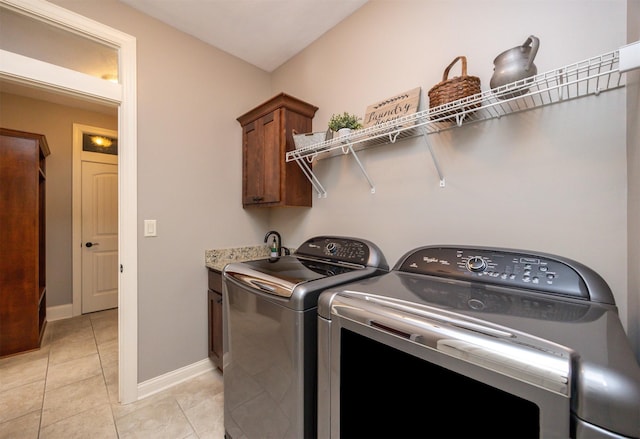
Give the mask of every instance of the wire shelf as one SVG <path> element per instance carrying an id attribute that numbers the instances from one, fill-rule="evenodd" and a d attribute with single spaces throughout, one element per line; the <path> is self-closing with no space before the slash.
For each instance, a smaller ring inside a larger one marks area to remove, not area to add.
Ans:
<path id="1" fill-rule="evenodd" d="M 375 188 L 356 155 L 355 151 L 382 144 L 394 143 L 398 140 L 421 135 L 428 135 L 472 123 L 500 117 L 590 95 L 597 95 L 601 92 L 623 87 L 622 74 L 619 69 L 619 50 L 602 55 L 489 90 L 449 103 L 378 125 L 355 131 L 345 136 L 324 141 L 285 153 L 287 162 L 296 161 L 307 176 L 320 196 L 326 196 L 326 192 L 311 170 L 310 164 L 317 159 L 343 154 L 353 154 L 371 186 L 371 191 L 375 193 Z M 435 156 L 431 150 L 432 157 L 440 177 L 440 186 L 444 188 L 444 180 Z"/>

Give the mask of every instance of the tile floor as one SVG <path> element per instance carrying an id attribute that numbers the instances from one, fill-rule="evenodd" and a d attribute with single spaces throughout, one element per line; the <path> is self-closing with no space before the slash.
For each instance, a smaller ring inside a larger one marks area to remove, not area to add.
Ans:
<path id="1" fill-rule="evenodd" d="M 117 386 L 118 366 L 117 309 L 51 322 L 46 327 L 41 350 L 0 359 L 0 439 L 85 439 L 138 438 L 169 439 L 196 439 L 223 438 L 223 377 L 217 370 L 204 373 L 164 391 L 133 403 L 122 405 L 117 402 L 118 394 Z"/>

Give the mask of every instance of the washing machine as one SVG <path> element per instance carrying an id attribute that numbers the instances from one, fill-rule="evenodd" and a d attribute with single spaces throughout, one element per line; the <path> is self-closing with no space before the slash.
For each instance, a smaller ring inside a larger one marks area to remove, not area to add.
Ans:
<path id="1" fill-rule="evenodd" d="M 330 287 L 386 273 L 389 267 L 380 248 L 369 240 L 336 236 L 317 236 L 307 240 L 291 255 L 246 262 L 228 264 L 223 270 L 224 382 L 224 413 L 225 435 L 227 439 L 254 438 L 286 438 L 297 439 L 315 437 L 317 432 L 317 301 L 320 293 Z"/>

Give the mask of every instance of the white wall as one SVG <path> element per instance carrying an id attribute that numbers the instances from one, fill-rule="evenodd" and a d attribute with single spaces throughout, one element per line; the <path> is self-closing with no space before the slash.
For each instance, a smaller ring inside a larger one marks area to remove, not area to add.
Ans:
<path id="1" fill-rule="evenodd" d="M 373 195 L 352 157 L 342 156 L 318 161 L 314 169 L 328 192 L 327 198 L 315 199 L 312 210 L 274 211 L 270 225 L 287 233 L 284 238 L 298 242 L 317 233 L 366 237 L 379 244 L 392 265 L 407 251 L 422 245 L 454 243 L 518 248 L 554 253 L 575 259 L 597 270 L 613 288 L 623 323 L 627 323 L 627 192 L 625 90 L 618 90 L 429 136 L 446 179 L 446 188 L 438 187 L 438 177 L 422 138 L 364 151 L 359 155 L 377 189 Z M 626 0 L 592 2 L 544 0 L 531 1 L 485 0 L 472 2 L 461 0 L 372 0 L 273 74 L 273 92 L 282 90 L 320 107 L 314 120 L 314 130 L 323 131 L 331 114 L 347 110 L 363 116 L 368 105 L 420 85 L 425 108 L 427 91 L 442 79 L 443 70 L 458 54 L 468 57 L 468 74 L 480 77 L 483 91 L 488 87 L 496 54 L 523 43 L 530 33 L 540 38 L 540 48 L 535 63 L 541 73 L 616 49 L 626 43 Z"/>

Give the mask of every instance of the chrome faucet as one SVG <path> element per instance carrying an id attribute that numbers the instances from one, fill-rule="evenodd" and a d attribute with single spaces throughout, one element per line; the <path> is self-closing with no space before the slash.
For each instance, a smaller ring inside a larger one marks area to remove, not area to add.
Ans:
<path id="1" fill-rule="evenodd" d="M 282 239 L 280 233 L 274 230 L 272 231 L 267 232 L 264 238 L 264 243 L 268 243 L 269 239 L 271 235 L 274 235 L 276 239 L 276 251 L 278 256 L 285 255 L 289 255 L 290 253 L 288 248 L 282 246 Z"/>

